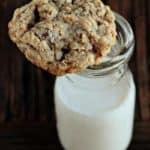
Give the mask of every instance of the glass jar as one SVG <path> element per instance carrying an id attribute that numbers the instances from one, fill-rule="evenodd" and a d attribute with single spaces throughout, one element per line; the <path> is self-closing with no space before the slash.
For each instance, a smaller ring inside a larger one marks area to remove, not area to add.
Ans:
<path id="1" fill-rule="evenodd" d="M 134 38 L 132 30 L 130 26 L 126 20 L 122 17 L 116 13 L 116 17 L 117 31 L 118 32 L 117 39 L 117 44 L 112 50 L 109 56 L 105 57 L 102 63 L 98 66 L 92 67 L 83 72 L 75 74 L 69 74 L 65 76 L 57 78 L 55 85 L 55 102 L 58 134 L 61 142 L 65 150 L 123 150 L 127 149 L 131 139 L 132 135 L 134 115 L 135 97 L 135 85 L 133 79 L 132 74 L 129 69 L 127 64 L 132 54 L 134 47 Z"/>

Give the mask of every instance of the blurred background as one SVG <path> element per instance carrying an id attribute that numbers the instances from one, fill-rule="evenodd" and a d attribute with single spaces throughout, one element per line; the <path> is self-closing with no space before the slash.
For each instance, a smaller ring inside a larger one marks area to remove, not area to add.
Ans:
<path id="1" fill-rule="evenodd" d="M 7 25 L 12 16 L 14 9 L 30 1 L 28 0 L 0 0 L 0 149 L 22 150 L 62 150 L 57 136 L 55 124 L 56 123 L 55 118 L 53 96 L 53 89 L 55 77 L 42 70 L 37 68 L 27 61 L 14 44 L 9 40 Z M 134 54 L 130 63 L 130 66 L 134 75 L 137 89 L 136 108 L 135 123 L 134 136 L 131 144 L 128 150 L 150 150 L 150 0 L 104 0 L 105 3 L 110 5 L 112 9 L 125 17 L 130 23 L 134 31 L 136 39 L 136 46 Z"/>

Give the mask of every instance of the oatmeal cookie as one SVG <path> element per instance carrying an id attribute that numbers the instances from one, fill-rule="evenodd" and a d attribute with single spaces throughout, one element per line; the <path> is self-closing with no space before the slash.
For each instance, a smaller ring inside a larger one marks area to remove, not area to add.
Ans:
<path id="1" fill-rule="evenodd" d="M 29 60 L 34 64 L 51 73 L 57 75 L 63 75 L 67 73 L 79 72 L 85 69 L 89 66 L 96 65 L 100 63 L 102 57 L 106 56 L 114 45 L 116 41 L 116 33 L 115 18 L 113 13 L 109 7 L 103 4 L 101 0 L 38 0 L 34 0 L 22 7 L 17 9 L 14 13 L 13 17 L 8 26 L 9 30 L 9 34 L 12 41 L 16 43 L 19 48 L 24 54 L 28 60 Z"/>

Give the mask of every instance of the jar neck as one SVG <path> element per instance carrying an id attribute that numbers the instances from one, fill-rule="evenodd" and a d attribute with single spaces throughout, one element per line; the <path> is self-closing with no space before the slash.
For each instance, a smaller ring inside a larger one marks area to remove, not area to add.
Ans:
<path id="1" fill-rule="evenodd" d="M 128 66 L 127 64 L 123 64 L 114 70 L 111 70 L 111 71 L 104 75 L 102 74 L 98 74 L 99 72 L 99 70 L 94 70 L 94 72 L 91 70 L 86 71 L 81 73 L 75 74 L 70 74 L 66 75 L 66 78 L 70 83 L 75 85 L 76 86 L 86 89 L 97 90 L 98 87 L 99 91 L 101 88 L 107 88 L 107 89 L 112 87 L 116 85 L 123 77 L 127 71 L 128 70 Z M 96 73 L 97 71 L 97 75 Z"/>

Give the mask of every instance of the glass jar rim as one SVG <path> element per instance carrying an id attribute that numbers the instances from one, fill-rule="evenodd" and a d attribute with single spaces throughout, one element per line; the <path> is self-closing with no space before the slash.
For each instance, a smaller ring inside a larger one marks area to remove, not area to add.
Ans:
<path id="1" fill-rule="evenodd" d="M 95 77 L 102 76 L 106 75 L 110 73 L 129 61 L 132 55 L 134 48 L 135 43 L 134 36 L 132 28 L 126 19 L 117 13 L 115 13 L 116 19 L 117 37 L 117 42 L 115 46 L 113 48 L 111 53 L 103 59 L 102 63 L 99 65 L 87 68 L 85 71 L 76 74 L 83 76 L 90 77 Z"/>

